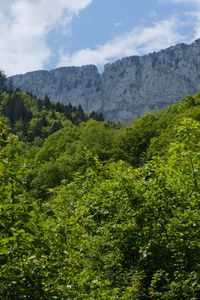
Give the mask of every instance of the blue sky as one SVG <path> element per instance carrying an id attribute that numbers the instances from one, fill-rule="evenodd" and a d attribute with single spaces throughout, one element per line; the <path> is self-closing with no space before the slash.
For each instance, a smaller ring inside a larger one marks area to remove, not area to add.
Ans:
<path id="1" fill-rule="evenodd" d="M 0 0 L 0 69 L 4 70 L 7 75 L 11 75 L 41 69 L 50 69 L 62 66 L 96 64 L 101 71 L 104 64 L 111 62 L 123 57 L 133 55 L 142 55 L 174 45 L 180 42 L 190 43 L 197 38 L 200 38 L 200 0 Z"/>

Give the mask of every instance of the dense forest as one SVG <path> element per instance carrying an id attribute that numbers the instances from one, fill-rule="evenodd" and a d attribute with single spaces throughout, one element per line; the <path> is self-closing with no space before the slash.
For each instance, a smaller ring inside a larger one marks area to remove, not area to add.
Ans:
<path id="1" fill-rule="evenodd" d="M 185 97 L 182 101 L 162 110 L 149 113 L 127 125 L 110 123 L 103 121 L 102 115 L 94 112 L 90 115 L 86 114 L 81 107 L 65 106 L 51 101 L 47 96 L 43 99 L 38 99 L 34 96 L 6 86 L 4 74 L 0 73 L 0 264 L 0 300 L 37 299 L 116 299 L 161 300 L 177 299 L 200 300 L 200 106 L 200 94 Z"/>

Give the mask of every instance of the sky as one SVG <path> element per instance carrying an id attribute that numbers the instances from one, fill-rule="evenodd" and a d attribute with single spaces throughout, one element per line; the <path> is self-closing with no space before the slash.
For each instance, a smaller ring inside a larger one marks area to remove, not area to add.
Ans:
<path id="1" fill-rule="evenodd" d="M 200 37 L 200 0 L 0 0 L 0 68 L 8 76 L 41 69 L 52 69 L 63 66 L 78 66 L 95 63 L 101 72 L 104 65 L 126 56 L 147 54 L 182 42 L 189 43 Z"/>

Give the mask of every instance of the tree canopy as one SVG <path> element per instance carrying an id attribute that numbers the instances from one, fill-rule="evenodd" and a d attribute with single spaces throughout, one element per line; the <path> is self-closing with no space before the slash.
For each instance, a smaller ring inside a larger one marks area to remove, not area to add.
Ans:
<path id="1" fill-rule="evenodd" d="M 186 97 L 181 101 L 163 110 L 150 113 L 126 126 L 103 121 L 101 117 L 94 113 L 96 120 L 92 119 L 79 107 L 65 106 L 51 101 L 47 96 L 41 100 L 20 91 L 2 91 L 0 98 L 0 271 L 0 298 L 12 300 L 25 299 L 119 299 L 198 300 L 200 296 L 200 220 L 199 216 L 200 184 L 200 94 Z"/>

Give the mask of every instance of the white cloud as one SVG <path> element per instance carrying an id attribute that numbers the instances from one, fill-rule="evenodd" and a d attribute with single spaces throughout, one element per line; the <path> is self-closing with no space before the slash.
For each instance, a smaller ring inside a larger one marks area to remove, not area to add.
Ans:
<path id="1" fill-rule="evenodd" d="M 100 66 L 108 62 L 124 56 L 128 56 L 132 55 L 143 54 L 153 51 L 156 51 L 174 44 L 181 40 L 182 38 L 177 30 L 178 26 L 178 21 L 175 17 L 171 17 L 173 18 L 156 23 L 150 27 L 138 27 L 127 33 L 123 35 L 116 37 L 110 41 L 103 45 L 99 45 L 94 49 L 89 48 L 83 49 L 74 53 L 70 54 L 62 52 L 60 57 L 59 66 L 67 65 L 71 65 L 78 66 L 86 64 L 95 64 Z"/>
<path id="2" fill-rule="evenodd" d="M 47 38 L 51 31 L 59 26 L 59 29 L 62 34 L 69 34 L 71 24 L 74 18 L 80 14 L 78 13 L 92 3 L 92 0 L 0 0 L 0 69 L 5 70 L 6 74 L 9 75 L 43 68 L 49 62 L 53 55 L 52 51 L 48 43 Z M 189 42 L 194 39 L 200 37 L 200 0 L 156 0 L 159 2 L 174 3 L 179 4 L 186 8 L 184 13 L 187 14 L 187 20 L 184 19 L 183 13 L 183 9 L 174 16 L 162 21 L 157 22 L 150 26 L 136 27 L 131 31 L 122 35 L 118 36 L 104 44 L 91 48 L 82 49 L 73 53 L 68 53 L 66 48 L 60 51 L 59 66 L 64 65 L 72 65 L 95 64 L 101 66 L 106 63 L 125 56 L 143 54 L 161 49 L 175 44 L 180 41 L 185 41 Z M 189 40 L 179 34 L 183 22 L 193 28 L 193 37 Z M 124 24 L 120 22 L 117 22 L 113 25 L 117 27 Z M 156 17 L 156 12 L 152 11 L 150 17 Z"/>
<path id="3" fill-rule="evenodd" d="M 164 2 L 168 3 L 170 2 L 176 4 L 184 5 L 184 11 L 182 17 L 182 22 L 186 25 L 193 29 L 193 36 L 191 36 L 189 42 L 193 41 L 195 39 L 200 38 L 200 0 L 158 0 L 158 2 L 164 3 Z"/>
<path id="4" fill-rule="evenodd" d="M 4 0 L 0 0 L 0 4 L 1 10 L 3 10 L 9 8 L 10 5 L 14 3 L 14 0 L 5 0 L 7 1 Z"/>
<path id="5" fill-rule="evenodd" d="M 199 0 L 160 0 L 160 2 L 171 2 L 179 4 L 179 3 L 192 4 L 198 4 L 199 6 L 200 2 Z"/>
<path id="6" fill-rule="evenodd" d="M 0 0 L 0 54 L 0 68 L 4 70 L 7 75 L 26 72 L 28 70 L 41 69 L 51 56 L 51 50 L 50 50 L 46 40 L 49 32 L 56 26 L 61 26 L 66 31 L 74 16 L 77 16 L 81 10 L 85 9 L 92 1 L 92 0 L 42 0 L 28 1 L 30 0 Z"/>

